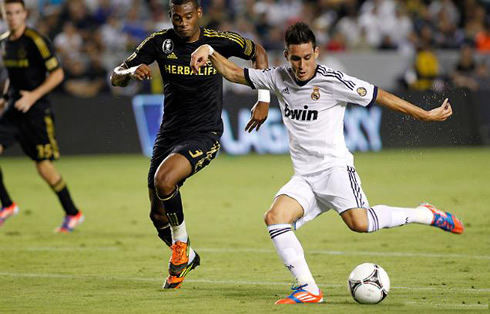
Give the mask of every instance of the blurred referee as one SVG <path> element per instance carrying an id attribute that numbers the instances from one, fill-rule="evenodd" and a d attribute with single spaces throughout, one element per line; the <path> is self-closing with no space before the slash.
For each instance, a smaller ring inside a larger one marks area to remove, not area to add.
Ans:
<path id="1" fill-rule="evenodd" d="M 83 221 L 83 214 L 75 207 L 65 182 L 53 165 L 52 161 L 60 157 L 58 145 L 55 136 L 53 112 L 47 94 L 63 81 L 64 74 L 50 42 L 35 30 L 26 26 L 27 11 L 23 0 L 4 0 L 2 11 L 9 30 L 0 36 L 0 51 L 2 55 L 4 66 L 8 72 L 9 85 L 0 101 L 2 112 L 0 119 L 0 154 L 13 143 L 19 142 L 24 152 L 34 161 L 39 174 L 49 185 L 57 195 L 66 215 L 61 226 L 56 228 L 56 232 L 70 232 Z M 3 175 L 0 168 L 0 199 L 2 206 L 0 213 L 0 227 L 10 217 L 18 213 L 19 207 L 11 200 L 3 182 Z"/>

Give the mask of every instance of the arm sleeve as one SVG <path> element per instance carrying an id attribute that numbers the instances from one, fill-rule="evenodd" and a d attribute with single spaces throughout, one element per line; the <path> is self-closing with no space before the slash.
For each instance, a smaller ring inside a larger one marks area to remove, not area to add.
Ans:
<path id="1" fill-rule="evenodd" d="M 333 95 L 336 99 L 350 103 L 357 104 L 361 106 L 369 108 L 374 104 L 377 96 L 377 87 L 372 84 L 339 71 L 328 70 L 327 76 L 332 77 L 333 81 L 332 87 L 333 91 Z"/>
<path id="2" fill-rule="evenodd" d="M 54 47 L 49 39 L 39 35 L 39 34 L 27 31 L 32 39 L 36 47 L 39 52 L 42 59 L 45 67 L 48 72 L 52 72 L 57 69 L 61 66 L 59 61 L 55 53 Z"/>
<path id="3" fill-rule="evenodd" d="M 238 34 L 233 32 L 218 32 L 205 29 L 208 35 L 206 36 L 215 37 L 219 37 L 222 41 L 222 45 L 217 46 L 216 48 L 221 54 L 227 58 L 233 56 L 241 58 L 247 60 L 255 59 L 256 49 L 255 43 L 252 40 L 245 38 Z"/>
<path id="4" fill-rule="evenodd" d="M 124 62 L 128 68 L 141 64 L 146 64 L 148 65 L 154 62 L 155 60 L 156 45 L 155 34 L 152 34 L 143 41 L 128 58 Z"/>
<path id="5" fill-rule="evenodd" d="M 246 79 L 249 85 L 254 89 L 267 89 L 273 91 L 275 90 L 274 76 L 278 70 L 275 68 L 260 69 L 244 68 L 244 74 Z"/>

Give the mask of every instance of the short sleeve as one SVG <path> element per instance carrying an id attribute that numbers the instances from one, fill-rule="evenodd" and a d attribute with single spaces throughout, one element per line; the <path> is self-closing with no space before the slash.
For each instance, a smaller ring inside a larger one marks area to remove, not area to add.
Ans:
<path id="1" fill-rule="evenodd" d="M 153 34 L 146 38 L 124 62 L 128 68 L 141 64 L 146 64 L 148 65 L 154 62 L 156 58 L 155 59 L 156 45 L 156 41 L 155 37 L 156 33 Z"/>
<path id="2" fill-rule="evenodd" d="M 369 107 L 374 104 L 377 96 L 377 87 L 372 84 L 352 76 L 350 76 L 340 71 L 336 71 L 329 69 L 322 75 L 333 78 L 332 90 L 333 96 L 338 100 L 359 105 L 365 107 Z"/>
<path id="3" fill-rule="evenodd" d="M 55 53 L 54 47 L 49 39 L 42 36 L 33 30 L 28 29 L 24 32 L 26 36 L 32 39 L 32 40 L 44 63 L 45 68 L 48 72 L 52 72 L 60 67 L 60 63 Z"/>
<path id="4" fill-rule="evenodd" d="M 254 89 L 267 89 L 272 91 L 275 90 L 274 77 L 277 70 L 276 68 L 258 69 L 244 68 L 244 74 L 246 79 L 249 85 Z"/>
<path id="5" fill-rule="evenodd" d="M 219 45 L 212 45 L 219 53 L 228 58 L 232 56 L 241 58 L 247 60 L 255 59 L 256 47 L 255 43 L 251 40 L 243 37 L 237 33 L 228 31 L 226 32 L 221 32 L 204 28 L 203 33 L 204 31 L 204 36 L 215 40 L 219 40 Z"/>

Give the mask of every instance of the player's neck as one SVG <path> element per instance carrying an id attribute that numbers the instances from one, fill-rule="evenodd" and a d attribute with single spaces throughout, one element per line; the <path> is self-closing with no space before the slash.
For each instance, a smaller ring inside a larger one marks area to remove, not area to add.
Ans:
<path id="1" fill-rule="evenodd" d="M 20 38 L 23 34 L 27 26 L 25 23 L 17 28 L 12 30 L 10 30 L 10 34 L 9 38 L 12 40 L 15 40 Z"/>
<path id="2" fill-rule="evenodd" d="M 188 39 L 184 42 L 188 43 L 192 43 L 198 41 L 200 37 L 201 32 L 201 28 L 199 27 L 197 31 Z"/>

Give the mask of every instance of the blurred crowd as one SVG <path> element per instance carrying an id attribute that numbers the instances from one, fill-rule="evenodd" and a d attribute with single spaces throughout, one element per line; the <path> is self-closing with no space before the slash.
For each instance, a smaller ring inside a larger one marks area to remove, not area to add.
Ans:
<path id="1" fill-rule="evenodd" d="M 224 31 L 235 31 L 262 44 L 268 52 L 280 54 L 284 48 L 283 35 L 288 25 L 297 21 L 307 21 L 315 32 L 321 50 L 331 53 L 369 51 L 394 51 L 413 59 L 413 67 L 402 76 L 401 85 L 414 89 L 432 89 L 441 76 L 436 51 L 445 50 L 459 51 L 460 57 L 454 68 L 445 73 L 444 84 L 476 90 L 489 85 L 488 58 L 476 58 L 490 53 L 490 0 L 484 0 L 304 0 L 201 0 L 204 11 L 203 26 Z M 151 32 L 171 27 L 167 0 L 25 0 L 29 11 L 29 23 L 52 40 L 65 69 L 66 79 L 63 88 L 67 93 L 83 97 L 90 97 L 110 90 L 107 77 L 113 68 L 126 58 L 141 41 Z M 162 91 L 161 81 L 155 80 L 142 88 L 158 93 Z M 135 86 L 124 91 L 131 94 L 142 86 Z"/>

